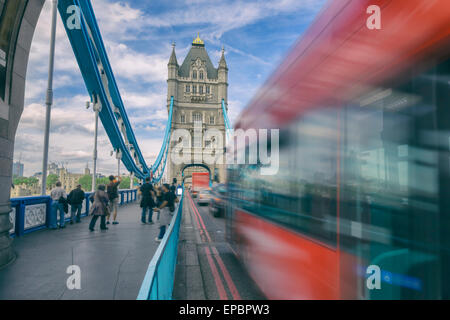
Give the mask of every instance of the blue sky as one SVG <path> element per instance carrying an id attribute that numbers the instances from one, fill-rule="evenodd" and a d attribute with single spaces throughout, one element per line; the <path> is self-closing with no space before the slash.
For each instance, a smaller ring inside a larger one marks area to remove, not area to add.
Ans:
<path id="1" fill-rule="evenodd" d="M 198 32 L 204 41 L 213 64 L 217 67 L 223 44 L 229 69 L 229 107 L 230 117 L 233 122 L 257 90 L 281 61 L 289 49 L 308 27 L 327 0 L 233 1 L 197 0 L 148 1 L 140 0 L 94 0 L 93 5 L 117 82 L 132 125 L 147 162 L 151 164 L 159 151 L 167 118 L 166 97 L 167 64 L 171 51 L 171 43 L 175 40 L 178 63 L 181 64 Z M 81 172 L 88 162 L 92 168 L 93 129 L 93 111 L 84 109 L 85 102 L 89 99 L 71 48 L 59 17 L 57 35 L 54 91 L 55 99 L 53 108 L 49 160 L 65 164 L 73 172 Z M 41 170 L 44 120 L 45 110 L 44 106 L 48 63 L 51 1 L 47 0 L 40 18 L 33 40 L 28 68 L 24 111 L 16 135 L 15 160 L 21 160 L 25 165 L 25 176 Z M 100 128 L 98 170 L 105 174 L 114 173 L 116 166 L 115 159 L 110 156 L 111 146 L 102 128 Z"/>

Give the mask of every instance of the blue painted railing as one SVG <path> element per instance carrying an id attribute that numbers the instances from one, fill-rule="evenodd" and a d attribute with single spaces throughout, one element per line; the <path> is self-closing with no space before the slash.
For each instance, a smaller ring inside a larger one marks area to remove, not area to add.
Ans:
<path id="1" fill-rule="evenodd" d="M 138 295 L 137 300 L 171 300 L 172 296 L 177 258 L 179 233 L 182 215 L 182 211 L 184 192 L 183 193 L 176 212 L 171 221 L 170 225 L 150 263 Z"/>
<path id="2" fill-rule="evenodd" d="M 10 220 L 13 226 L 10 231 L 10 235 L 15 237 L 46 228 L 49 226 L 52 200 L 50 196 L 34 196 L 30 197 L 11 198 L 11 207 Z M 132 202 L 137 201 L 137 189 L 124 189 L 119 191 L 119 205 L 121 205 Z M 93 192 L 86 192 L 81 216 L 84 217 L 88 216 L 90 206 L 89 197 Z M 68 213 L 65 214 L 66 221 L 70 221 L 71 209 L 69 205 Z"/>

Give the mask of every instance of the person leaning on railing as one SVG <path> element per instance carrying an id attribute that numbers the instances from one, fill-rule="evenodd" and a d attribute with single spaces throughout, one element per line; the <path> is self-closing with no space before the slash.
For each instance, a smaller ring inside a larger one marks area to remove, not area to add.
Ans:
<path id="1" fill-rule="evenodd" d="M 77 185 L 77 187 L 70 192 L 68 196 L 68 202 L 71 206 L 71 219 L 70 224 L 73 224 L 74 222 L 79 223 L 81 222 L 81 215 L 82 205 L 85 198 L 85 193 L 82 189 L 82 185 Z M 76 221 L 75 218 L 75 213 L 76 215 Z"/>
<path id="2" fill-rule="evenodd" d="M 160 220 L 159 218 L 160 226 L 160 231 L 159 236 L 154 241 L 160 242 L 164 236 L 167 227 L 170 223 L 171 217 L 171 213 L 175 212 L 175 202 L 179 201 L 173 192 L 171 192 L 169 184 L 164 184 L 162 188 L 163 188 L 163 200 L 162 204 L 158 207 L 153 209 L 156 211 L 160 211 Z"/>
<path id="3" fill-rule="evenodd" d="M 64 206 L 67 205 L 67 195 L 64 189 L 61 185 L 60 181 L 56 182 L 56 187 L 52 189 L 50 195 L 52 199 L 52 204 L 49 224 L 49 228 L 53 230 L 58 228 L 57 222 L 58 216 L 57 218 L 58 210 L 60 215 L 59 228 L 65 228 L 65 210 Z"/>

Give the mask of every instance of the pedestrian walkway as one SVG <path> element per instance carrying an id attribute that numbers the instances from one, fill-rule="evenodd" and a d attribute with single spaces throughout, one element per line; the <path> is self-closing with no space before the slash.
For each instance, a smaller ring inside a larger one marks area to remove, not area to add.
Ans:
<path id="1" fill-rule="evenodd" d="M 80 224 L 68 225 L 65 229 L 53 230 L 41 230 L 16 239 L 13 244 L 17 255 L 16 262 L 0 270 L 0 300 L 9 299 L 48 299 L 52 300 L 63 299 L 136 299 L 149 264 L 159 244 L 154 240 L 159 231 L 157 223 L 144 225 L 140 223 L 141 209 L 138 204 L 134 203 L 119 207 L 118 217 L 119 225 L 108 225 L 109 231 L 99 231 L 99 220 L 95 232 L 89 232 L 88 227 L 90 217 L 84 218 Z M 66 283 L 70 275 L 65 272 L 70 265 L 79 265 L 81 272 L 81 289 L 69 290 Z"/>

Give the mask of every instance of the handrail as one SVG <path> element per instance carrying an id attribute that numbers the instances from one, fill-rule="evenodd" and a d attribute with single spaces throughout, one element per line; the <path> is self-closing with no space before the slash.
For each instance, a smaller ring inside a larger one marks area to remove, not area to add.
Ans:
<path id="1" fill-rule="evenodd" d="M 15 237 L 20 236 L 49 227 L 49 219 L 51 211 L 52 200 L 50 196 L 32 196 L 28 197 L 10 198 L 11 206 L 10 218 L 12 221 L 13 227 L 10 231 L 10 235 Z M 117 204 L 121 205 L 132 202 L 137 200 L 137 189 L 119 189 L 118 191 L 120 198 L 120 202 Z M 89 208 L 90 206 L 89 197 L 93 192 L 85 192 L 85 197 L 84 201 L 85 207 L 80 217 L 86 217 L 89 213 Z M 31 213 L 31 217 L 27 219 L 27 206 L 34 206 L 34 209 Z M 65 220 L 69 221 L 70 217 L 66 216 Z M 41 206 L 45 204 L 45 209 Z"/>
<path id="2" fill-rule="evenodd" d="M 176 214 L 172 218 L 170 225 L 155 253 L 150 263 L 138 294 L 137 300 L 171 300 L 172 298 L 174 280 L 178 249 L 178 242 L 182 213 L 184 194 L 184 185 L 183 187 L 183 193 L 178 206 Z"/>

